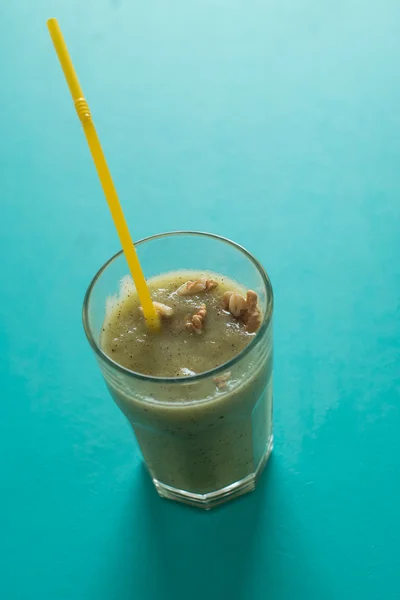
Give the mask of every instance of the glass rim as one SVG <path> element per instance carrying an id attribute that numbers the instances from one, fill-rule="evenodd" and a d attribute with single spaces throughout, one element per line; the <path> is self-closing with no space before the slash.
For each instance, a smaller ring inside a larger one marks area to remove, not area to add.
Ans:
<path id="1" fill-rule="evenodd" d="M 267 273 L 259 261 L 244 247 L 228 238 L 215 234 L 206 232 L 185 230 L 160 233 L 145 237 L 134 243 L 136 247 L 151 241 L 168 237 L 191 236 L 207 237 L 228 244 L 246 256 L 253 264 L 261 276 L 267 293 L 267 304 L 262 323 L 253 339 L 234 357 L 228 361 L 218 366 L 198 374 L 181 377 L 161 377 L 143 374 L 129 369 L 116 362 L 105 353 L 95 339 L 89 324 L 89 305 L 92 292 L 96 283 L 109 266 L 123 254 L 123 250 L 119 251 L 104 263 L 96 273 L 89 285 L 85 293 L 82 310 L 83 327 L 89 343 L 96 355 L 112 368 L 134 379 L 162 384 L 188 384 L 217 375 L 233 367 L 255 347 L 270 324 L 273 313 L 274 301 L 273 288 Z"/>

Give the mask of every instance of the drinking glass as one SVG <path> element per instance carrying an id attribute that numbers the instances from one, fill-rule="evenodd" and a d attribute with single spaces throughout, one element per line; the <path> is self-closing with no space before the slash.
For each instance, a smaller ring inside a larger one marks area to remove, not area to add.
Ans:
<path id="1" fill-rule="evenodd" d="M 216 235 L 198 232 L 172 232 L 152 236 L 136 243 L 137 252 L 146 278 L 169 272 L 184 270 L 210 271 L 228 277 L 257 292 L 263 317 L 261 325 L 251 342 L 232 360 L 206 372 L 186 377 L 156 377 L 134 372 L 118 364 L 102 351 L 101 334 L 107 311 L 118 298 L 129 270 L 123 252 L 116 253 L 96 274 L 86 293 L 83 309 L 83 324 L 89 342 L 93 349 L 111 396 L 130 422 L 139 444 L 145 465 L 160 496 L 207 509 L 254 489 L 271 451 L 273 442 L 272 421 L 273 392 L 272 385 L 273 338 L 272 334 L 273 294 L 271 283 L 263 267 L 250 253 L 236 243 Z"/>

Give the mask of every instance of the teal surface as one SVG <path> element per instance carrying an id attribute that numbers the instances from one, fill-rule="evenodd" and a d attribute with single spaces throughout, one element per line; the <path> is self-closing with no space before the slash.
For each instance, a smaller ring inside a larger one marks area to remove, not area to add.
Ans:
<path id="1" fill-rule="evenodd" d="M 400 596 L 400 458 L 400 125 L 399 0 L 202 0 L 3 1 L 0 11 L 0 108 L 1 252 L 0 587 L 3 600 L 194 600 L 230 598 L 237 600 L 397 600 Z M 47 17 L 58 16 L 93 114 L 134 238 L 177 228 L 195 228 L 223 234 L 247 246 L 267 267 L 276 293 L 275 344 L 275 449 L 258 491 L 210 514 L 159 500 L 143 470 L 129 427 L 109 397 L 82 330 L 80 313 L 84 291 L 97 268 L 120 248 L 86 144 L 45 27 Z"/>

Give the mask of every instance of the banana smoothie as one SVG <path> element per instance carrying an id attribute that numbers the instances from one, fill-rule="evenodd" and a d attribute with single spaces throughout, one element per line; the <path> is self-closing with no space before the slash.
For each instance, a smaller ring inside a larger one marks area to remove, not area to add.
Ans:
<path id="1" fill-rule="evenodd" d="M 119 296 L 109 301 L 100 339 L 101 347 L 113 362 L 137 374 L 131 386 L 103 367 L 106 382 L 113 397 L 132 425 L 147 467 L 160 494 L 174 498 L 174 490 L 185 493 L 194 504 L 205 495 L 223 490 L 232 495 L 232 486 L 237 485 L 241 492 L 252 489 L 257 475 L 265 464 L 272 446 L 272 339 L 258 345 L 252 344 L 262 324 L 263 315 L 255 292 L 220 274 L 196 271 L 174 271 L 148 279 L 149 290 L 162 323 L 159 332 L 151 331 L 146 325 L 135 289 L 128 278 L 124 281 Z"/>

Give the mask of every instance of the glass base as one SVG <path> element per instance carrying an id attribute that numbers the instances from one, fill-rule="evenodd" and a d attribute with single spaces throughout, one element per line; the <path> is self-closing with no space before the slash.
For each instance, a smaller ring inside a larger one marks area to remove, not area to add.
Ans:
<path id="1" fill-rule="evenodd" d="M 208 510 L 233 499 L 238 497 L 255 489 L 257 482 L 261 475 L 273 448 L 273 438 L 272 436 L 266 450 L 255 472 L 240 480 L 213 492 L 205 494 L 198 494 L 178 489 L 162 483 L 156 479 L 152 479 L 158 493 L 161 497 L 183 503 L 192 506 Z"/>

